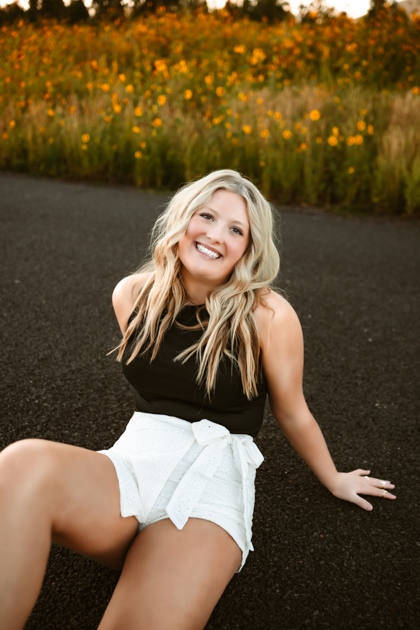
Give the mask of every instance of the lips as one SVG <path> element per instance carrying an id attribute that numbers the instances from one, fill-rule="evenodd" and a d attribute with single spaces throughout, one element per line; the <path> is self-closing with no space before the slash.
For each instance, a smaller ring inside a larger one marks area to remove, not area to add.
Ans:
<path id="1" fill-rule="evenodd" d="M 194 243 L 201 245 L 207 249 L 217 254 L 221 257 L 222 257 L 221 253 L 216 250 L 213 248 L 203 243 L 197 241 Z"/>

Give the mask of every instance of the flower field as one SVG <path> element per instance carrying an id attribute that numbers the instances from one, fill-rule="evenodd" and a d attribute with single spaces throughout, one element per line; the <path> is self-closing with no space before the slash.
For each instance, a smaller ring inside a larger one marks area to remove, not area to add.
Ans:
<path id="1" fill-rule="evenodd" d="M 38 26 L 21 22 L 0 28 L 0 48 L 3 61 L 0 71 L 0 169 L 69 179 L 129 183 L 146 188 L 173 190 L 184 182 L 219 168 L 234 168 L 252 180 L 270 200 L 280 203 L 334 206 L 368 212 L 410 214 L 420 213 L 420 16 L 390 15 L 386 9 L 371 22 L 354 21 L 342 15 L 323 23 L 313 13 L 305 24 L 290 20 L 275 24 L 233 19 L 227 12 L 170 14 L 163 9 L 156 14 L 134 20 L 73 26 L 45 20 Z"/>

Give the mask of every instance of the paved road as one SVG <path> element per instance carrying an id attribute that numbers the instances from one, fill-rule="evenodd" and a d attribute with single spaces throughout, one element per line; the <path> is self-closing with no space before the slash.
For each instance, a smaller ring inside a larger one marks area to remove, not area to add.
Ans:
<path id="1" fill-rule="evenodd" d="M 372 630 L 415 629 L 419 620 L 418 575 L 420 548 L 419 521 L 419 432 L 416 424 L 419 412 L 419 293 L 420 231 L 418 226 L 341 218 L 320 213 L 299 213 L 281 207 L 282 283 L 303 324 L 306 345 L 304 385 L 308 405 L 320 424 L 338 469 L 348 471 L 361 467 L 396 483 L 396 502 L 373 498 L 374 510 L 370 513 L 331 496 L 287 443 L 267 408 L 264 426 L 257 443 L 266 458 L 258 472 L 253 541 L 255 548 L 242 572 L 233 578 L 207 625 L 207 630 L 276 630 L 297 629 Z M 117 363 L 106 354 L 120 336 L 111 308 L 111 291 L 119 279 L 137 267 L 145 253 L 148 232 L 168 197 L 131 188 L 62 182 L 10 174 L 0 174 L 1 332 L 0 394 L 1 398 L 1 448 L 18 439 L 39 437 L 95 449 L 108 448 L 122 432 L 133 410 L 133 400 Z M 26 630 L 92 630 L 97 627 L 119 575 L 61 547 L 53 546 L 41 595 Z"/>

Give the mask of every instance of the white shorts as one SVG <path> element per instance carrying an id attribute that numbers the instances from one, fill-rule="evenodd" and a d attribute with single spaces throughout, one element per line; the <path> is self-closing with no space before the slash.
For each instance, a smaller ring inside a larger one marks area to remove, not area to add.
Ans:
<path id="1" fill-rule="evenodd" d="M 242 551 L 242 562 L 237 572 L 244 566 L 249 551 L 253 551 L 252 539 L 252 524 L 255 495 L 255 480 L 256 468 L 263 462 L 263 457 L 250 435 L 242 434 L 232 434 L 224 427 L 208 420 L 191 423 L 173 416 L 135 412 L 122 435 L 110 449 L 97 451 L 108 456 L 114 464 L 119 482 L 121 516 L 126 517 L 134 515 L 139 522 L 139 531 L 159 520 L 169 518 L 180 531 L 190 517 L 201 518 L 216 523 L 230 534 Z"/>

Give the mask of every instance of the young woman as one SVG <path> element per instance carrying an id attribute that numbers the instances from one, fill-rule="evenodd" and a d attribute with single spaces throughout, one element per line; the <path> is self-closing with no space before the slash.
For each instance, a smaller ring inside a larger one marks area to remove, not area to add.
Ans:
<path id="1" fill-rule="evenodd" d="M 264 459 L 253 440 L 261 426 L 267 392 L 273 414 L 288 439 L 323 484 L 336 496 L 371 511 L 372 507 L 360 494 L 394 499 L 391 482 L 369 477 L 369 471 L 337 472 L 318 425 L 308 409 L 302 392 L 303 344 L 301 325 L 291 305 L 271 287 L 279 268 L 279 257 L 273 239 L 272 208 L 253 184 L 234 170 L 219 170 L 181 188 L 158 219 L 152 233 L 149 259 L 137 273 L 120 281 L 113 294 L 114 309 L 123 337 L 117 353 L 135 396 L 136 410 L 123 435 L 110 449 L 97 452 L 44 440 L 23 440 L 7 447 L 0 455 L 0 623 L 2 630 L 22 629 L 40 591 L 52 540 L 122 572 L 99 630 L 202 630 L 232 576 L 242 569 L 251 546 L 255 471 Z"/>

